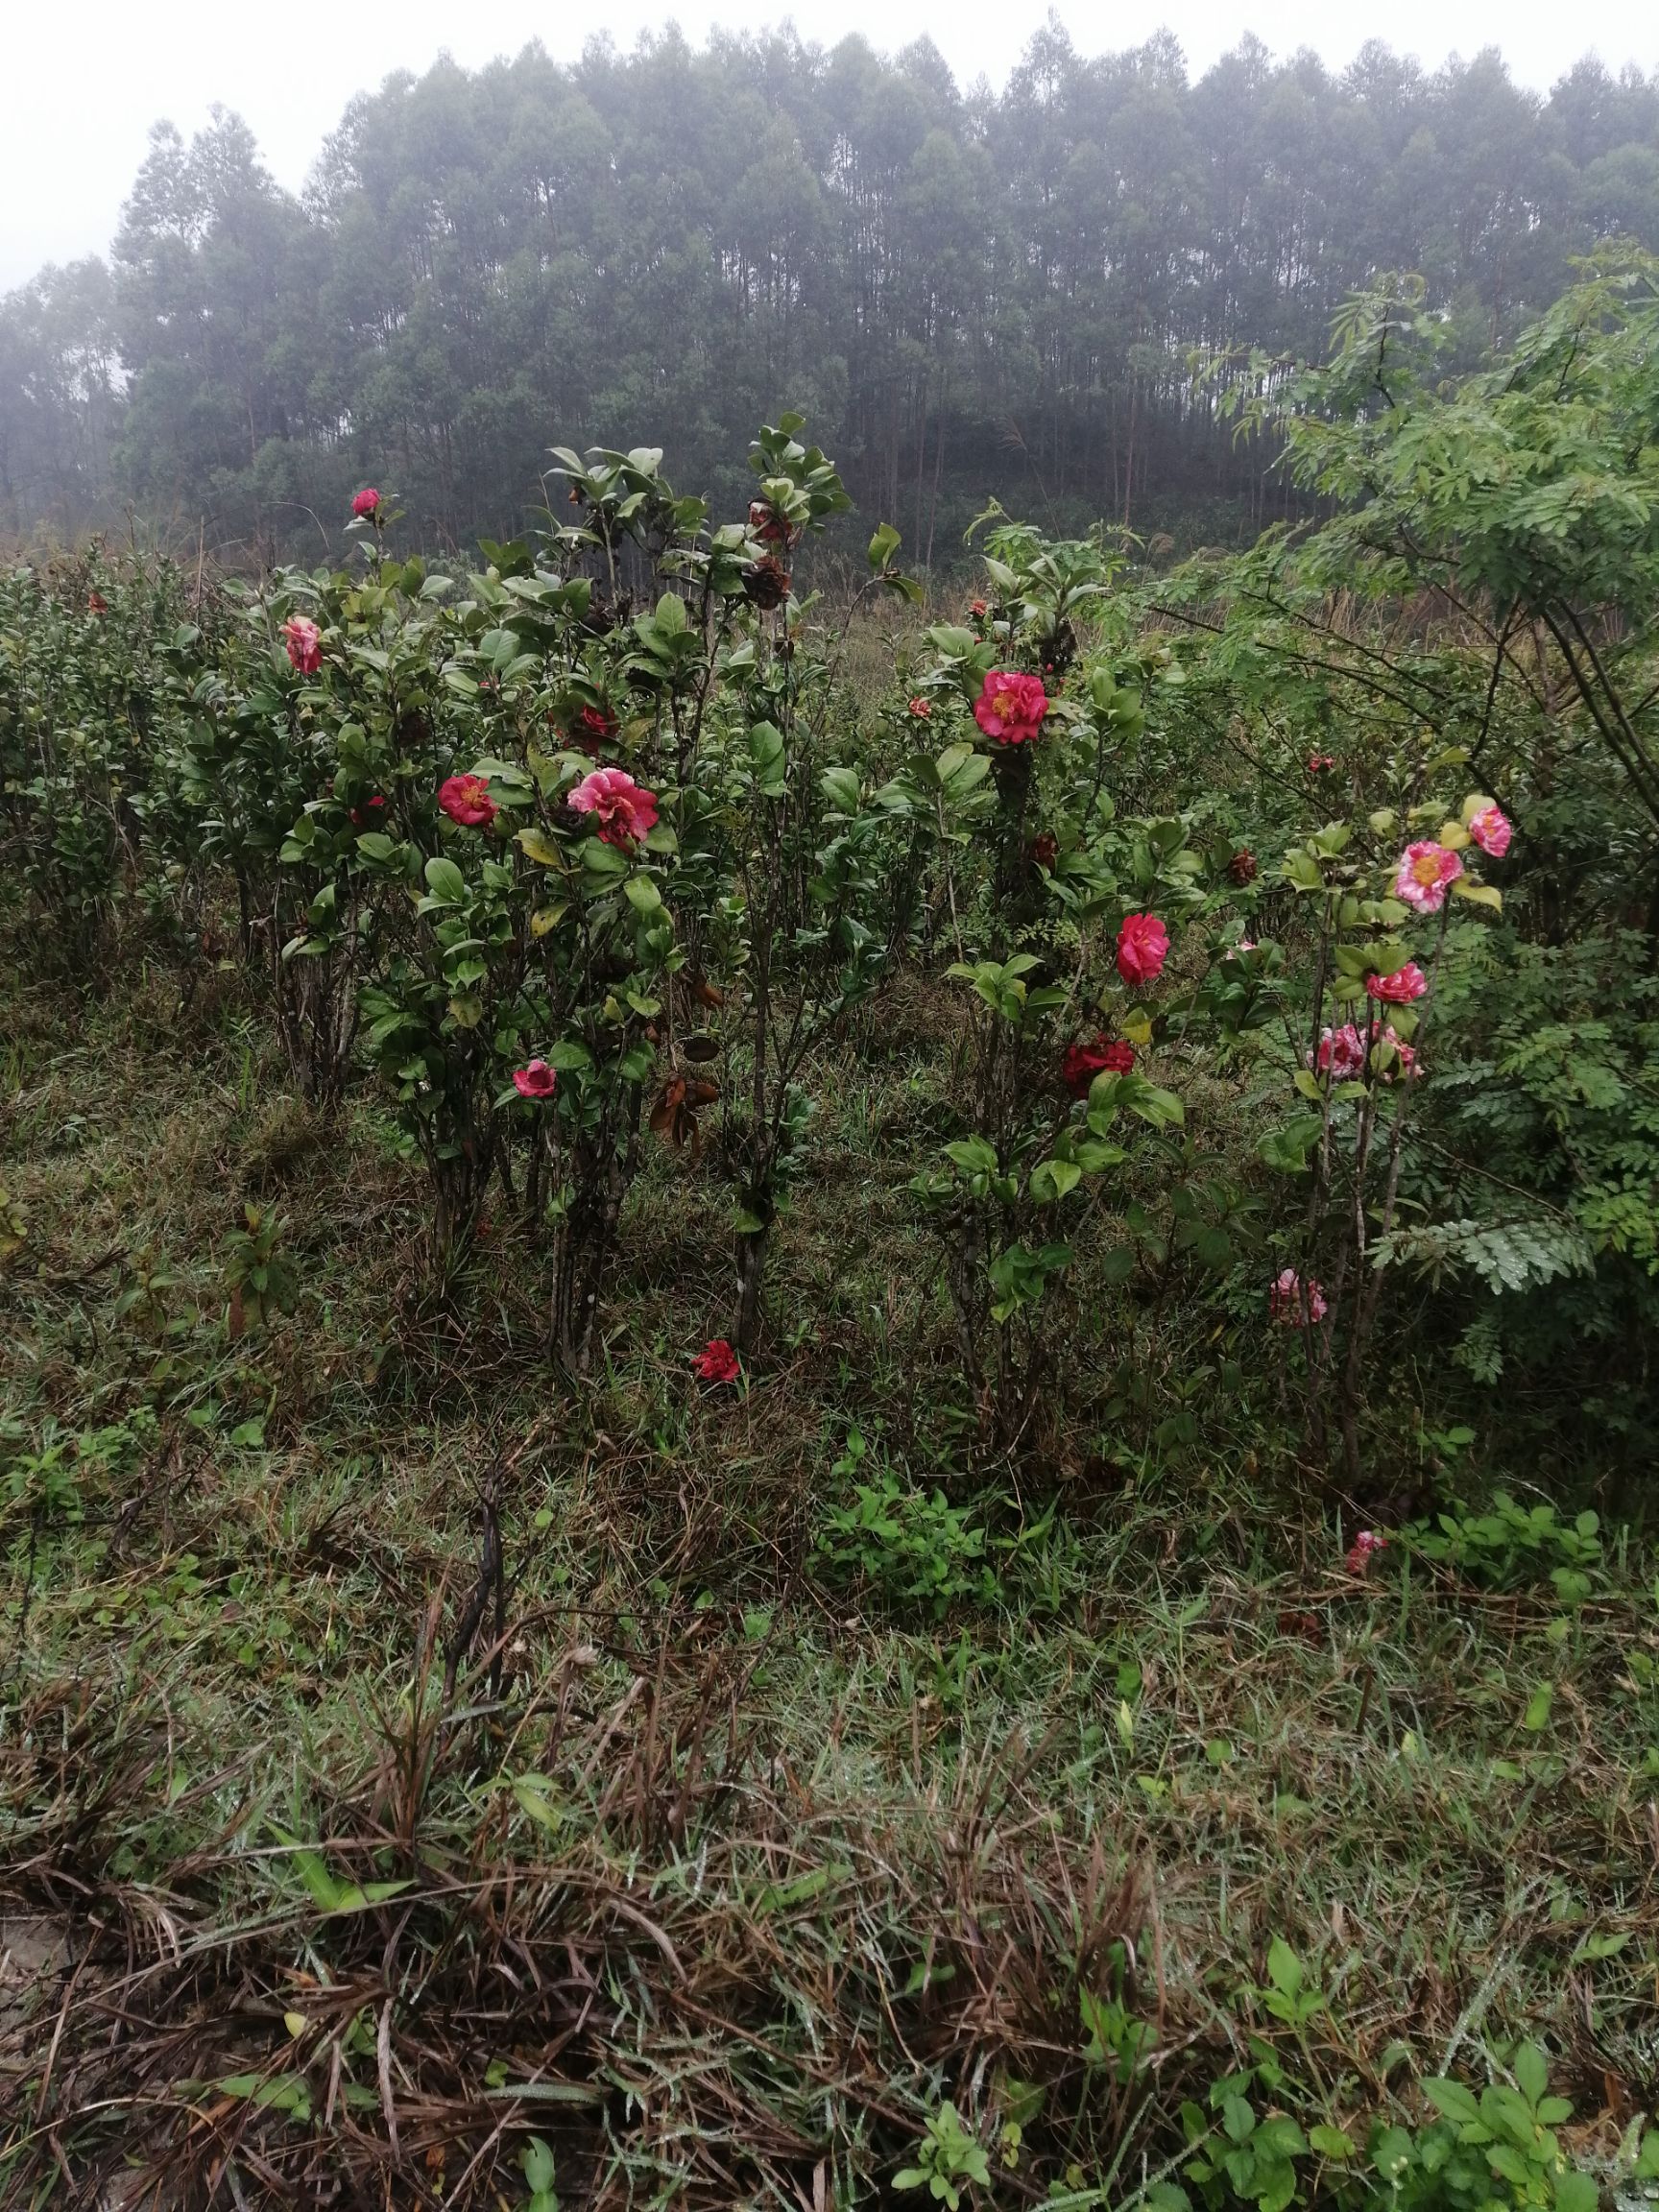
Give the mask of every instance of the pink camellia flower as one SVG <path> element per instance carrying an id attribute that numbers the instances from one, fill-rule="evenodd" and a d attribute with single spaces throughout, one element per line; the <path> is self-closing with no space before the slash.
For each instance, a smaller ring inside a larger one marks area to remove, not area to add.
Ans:
<path id="1" fill-rule="evenodd" d="M 1102 1072 L 1119 1074 L 1131 1071 L 1135 1061 L 1135 1050 L 1125 1040 L 1109 1041 L 1098 1034 L 1091 1044 L 1075 1042 L 1067 1047 L 1062 1064 L 1062 1080 L 1075 1098 L 1086 1096 L 1095 1076 Z"/>
<path id="2" fill-rule="evenodd" d="M 1157 979 L 1166 962 L 1169 947 L 1168 935 L 1161 920 L 1152 914 L 1129 914 L 1123 921 L 1117 937 L 1117 964 L 1119 974 L 1126 984 L 1139 988 Z"/>
<path id="3" fill-rule="evenodd" d="M 281 634 L 291 664 L 301 674 L 314 674 L 321 668 L 321 630 L 315 622 L 303 616 L 296 615 L 283 624 Z"/>
<path id="4" fill-rule="evenodd" d="M 701 1379 L 710 1383 L 726 1383 L 737 1380 L 741 1372 L 739 1357 L 726 1339 L 710 1339 L 693 1360 L 694 1369 Z"/>
<path id="5" fill-rule="evenodd" d="M 1336 1029 L 1328 1026 L 1323 1030 L 1316 1054 L 1310 1055 L 1309 1064 L 1334 1082 L 1344 1082 L 1357 1079 L 1364 1070 L 1367 1055 L 1367 1045 L 1356 1024 L 1349 1022 Z"/>
<path id="6" fill-rule="evenodd" d="M 446 779 L 438 791 L 439 805 L 451 820 L 464 827 L 486 828 L 494 820 L 497 808 L 490 795 L 487 780 L 475 774 L 459 774 Z"/>
<path id="7" fill-rule="evenodd" d="M 1400 1037 L 1390 1023 L 1380 1030 L 1373 1023 L 1371 1033 L 1372 1046 L 1389 1048 L 1382 1053 L 1379 1072 L 1382 1080 L 1390 1082 L 1412 1076 L 1417 1067 L 1417 1054 L 1415 1048 Z"/>
<path id="8" fill-rule="evenodd" d="M 1321 1286 L 1316 1279 L 1310 1279 L 1305 1302 L 1302 1280 L 1297 1270 L 1288 1266 L 1282 1270 L 1269 1288 L 1269 1310 L 1272 1320 L 1287 1325 L 1301 1327 L 1306 1304 L 1306 1317 L 1315 1325 L 1324 1319 L 1329 1310 Z"/>
<path id="9" fill-rule="evenodd" d="M 1409 845 L 1400 858 L 1393 887 L 1395 895 L 1421 912 L 1435 913 L 1443 906 L 1448 887 L 1463 874 L 1463 865 L 1456 854 L 1433 840 L 1419 840 Z"/>
<path id="10" fill-rule="evenodd" d="M 1029 742 L 1038 738 L 1049 703 L 1040 678 L 1017 672 L 993 670 L 986 675 L 980 697 L 974 705 L 974 716 L 980 730 L 995 742 L 1005 744 Z"/>
<path id="11" fill-rule="evenodd" d="M 599 839 L 614 846 L 629 847 L 643 838 L 658 822 L 657 796 L 620 769 L 599 768 L 589 775 L 570 792 L 567 804 L 574 810 L 594 816 Z"/>
<path id="12" fill-rule="evenodd" d="M 933 710 L 932 702 L 925 696 L 919 695 L 910 699 L 907 704 L 907 711 L 911 717 L 920 720 L 930 719 Z"/>
<path id="13" fill-rule="evenodd" d="M 1470 837 L 1479 848 L 1493 857 L 1501 858 L 1507 853 L 1512 837 L 1512 826 L 1497 804 L 1489 801 L 1471 816 L 1467 825 Z"/>
<path id="14" fill-rule="evenodd" d="M 516 1070 L 513 1075 L 514 1084 L 520 1096 L 533 1100 L 548 1099 L 554 1095 L 557 1086 L 557 1072 L 542 1059 L 539 1057 L 530 1060 L 525 1067 Z"/>
<path id="15" fill-rule="evenodd" d="M 1428 978 L 1416 962 L 1408 962 L 1391 975 L 1368 974 L 1365 980 L 1366 995 L 1372 999 L 1392 1004 L 1406 1004 L 1423 998 L 1429 990 Z"/>
<path id="16" fill-rule="evenodd" d="M 1386 1537 L 1372 1530 L 1360 1530 L 1345 1558 L 1346 1571 L 1352 1575 L 1358 1576 L 1365 1575 L 1372 1558 L 1385 1549 Z"/>
<path id="17" fill-rule="evenodd" d="M 381 494 L 375 487 L 365 487 L 357 492 L 351 502 L 351 512 L 356 518 L 367 518 L 375 516 L 381 502 Z"/>
<path id="18" fill-rule="evenodd" d="M 1319 775 L 1333 770 L 1336 764 L 1334 757 L 1329 754 L 1314 752 L 1308 756 L 1306 765 L 1308 772 L 1311 775 Z"/>

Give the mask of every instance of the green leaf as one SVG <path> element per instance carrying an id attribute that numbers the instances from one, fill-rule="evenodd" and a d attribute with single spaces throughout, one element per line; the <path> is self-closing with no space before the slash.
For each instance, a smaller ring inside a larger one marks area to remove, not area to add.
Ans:
<path id="1" fill-rule="evenodd" d="M 968 1174 L 995 1174 L 999 1163 L 995 1149 L 984 1138 L 973 1137 L 947 1143 L 944 1148 L 946 1156 Z"/>
<path id="2" fill-rule="evenodd" d="M 1467 2087 L 1454 2080 L 1438 2078 L 1428 2078 L 1422 2083 L 1423 2092 L 1444 2117 L 1462 2126 L 1479 2124 L 1480 2115 L 1477 2100 Z"/>
<path id="3" fill-rule="evenodd" d="M 1320 1139 L 1324 1125 L 1323 1117 L 1311 1114 L 1297 1117 L 1280 1128 L 1267 1131 L 1258 1140 L 1257 1150 L 1265 1165 L 1285 1173 L 1302 1172 L 1307 1168 L 1310 1151 Z"/>
<path id="4" fill-rule="evenodd" d="M 1599 2195 L 1597 2182 L 1591 2175 L 1575 2169 L 1570 2169 L 1556 2176 L 1554 2188 L 1555 2212 L 1598 2212 Z"/>
<path id="5" fill-rule="evenodd" d="M 445 856 L 436 855 L 425 862 L 424 878 L 433 899 L 444 904 L 455 905 L 463 902 L 466 896 L 466 880 L 456 863 Z"/>
<path id="6" fill-rule="evenodd" d="M 1227 2095 L 1222 2105 L 1222 2122 L 1225 2132 L 1234 2143 L 1243 2144 L 1255 2131 L 1256 2120 L 1252 2107 L 1244 2098 L 1235 2093 Z"/>
<path id="7" fill-rule="evenodd" d="M 855 770 L 844 765 L 828 768 L 821 777 L 821 786 L 831 806 L 841 813 L 849 815 L 857 814 L 860 797 L 860 781 Z"/>
<path id="8" fill-rule="evenodd" d="M 516 1777 L 512 1785 L 514 1797 L 520 1810 L 537 1824 L 550 1830 L 559 1826 L 561 1815 L 547 1793 L 552 1786 L 544 1775 L 526 1773 Z"/>
<path id="9" fill-rule="evenodd" d="M 1518 2085 L 1529 2104 L 1535 2106 L 1545 2095 L 1548 2081 L 1548 2067 L 1543 2053 L 1536 2044 L 1526 2041 L 1514 2056 L 1513 2068 Z"/>
<path id="10" fill-rule="evenodd" d="M 867 552 L 869 565 L 873 571 L 879 573 L 888 567 L 901 543 L 901 533 L 889 523 L 883 522 L 878 528 L 870 540 Z"/>
<path id="11" fill-rule="evenodd" d="M 769 720 L 753 725 L 748 733 L 749 752 L 757 785 L 765 797 L 781 797 L 785 789 L 785 746 L 781 733 Z"/>
<path id="12" fill-rule="evenodd" d="M 1585 1936 L 1576 1947 L 1574 1954 L 1574 1961 L 1597 1961 L 1619 1955 L 1628 1945 L 1630 1938 L 1628 1932 L 1615 1935 Z"/>
<path id="13" fill-rule="evenodd" d="M 1029 1187 L 1032 1198 L 1040 1204 L 1056 1202 L 1064 1197 L 1080 1182 L 1082 1170 L 1074 1162 L 1052 1159 L 1040 1163 L 1032 1171 Z"/>
<path id="14" fill-rule="evenodd" d="M 1298 1957 L 1282 1937 L 1275 1936 L 1270 1944 L 1267 1957 L 1268 1979 L 1275 1987 L 1292 1995 L 1299 1991 L 1304 1980 L 1304 1970 Z"/>

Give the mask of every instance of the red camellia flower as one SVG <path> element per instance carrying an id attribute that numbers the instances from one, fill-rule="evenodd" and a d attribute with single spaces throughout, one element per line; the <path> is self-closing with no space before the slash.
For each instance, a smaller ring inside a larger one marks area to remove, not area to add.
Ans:
<path id="1" fill-rule="evenodd" d="M 994 670 L 987 674 L 980 696 L 974 706 L 974 716 L 980 730 L 997 743 L 1013 744 L 1032 741 L 1038 736 L 1049 704 L 1040 678 L 1022 673 Z"/>
<path id="2" fill-rule="evenodd" d="M 474 774 L 462 774 L 449 777 L 442 785 L 438 795 L 441 807 L 457 824 L 465 827 L 487 828 L 494 819 L 498 808 L 490 796 L 487 780 Z"/>
<path id="3" fill-rule="evenodd" d="M 1052 832 L 1045 831 L 1040 833 L 1033 839 L 1030 849 L 1030 856 L 1034 864 L 1051 870 L 1058 856 L 1058 846 L 1056 837 Z"/>
<path id="4" fill-rule="evenodd" d="M 1086 1097 L 1095 1076 L 1102 1072 L 1120 1074 L 1132 1071 L 1135 1060 L 1134 1048 L 1126 1042 L 1097 1036 L 1091 1044 L 1074 1043 L 1068 1047 L 1062 1063 L 1062 1079 L 1074 1097 Z"/>
<path id="5" fill-rule="evenodd" d="M 1308 1065 L 1339 1083 L 1357 1079 L 1363 1072 L 1367 1058 L 1367 1042 L 1352 1022 L 1334 1029 L 1328 1025 L 1323 1029 L 1316 1053 L 1308 1055 Z"/>
<path id="6" fill-rule="evenodd" d="M 1374 1000 L 1403 1005 L 1424 998 L 1429 988 L 1428 978 L 1416 962 L 1407 962 L 1392 974 L 1385 976 L 1375 974 L 1367 974 L 1365 981 L 1366 994 Z"/>
<path id="7" fill-rule="evenodd" d="M 1164 967 L 1170 946 L 1166 927 L 1160 919 L 1151 914 L 1129 914 L 1121 925 L 1117 941 L 1117 966 L 1123 981 L 1136 988 L 1156 980 Z"/>
<path id="8" fill-rule="evenodd" d="M 283 624 L 281 633 L 291 664 L 301 673 L 308 675 L 316 673 L 320 669 L 322 658 L 320 627 L 307 617 L 296 615 Z"/>
<path id="9" fill-rule="evenodd" d="M 1228 864 L 1228 874 L 1234 884 L 1241 888 L 1246 887 L 1255 880 L 1259 872 L 1258 863 L 1252 852 L 1246 848 L 1238 851 L 1231 857 Z"/>
<path id="10" fill-rule="evenodd" d="M 1467 826 L 1470 837 L 1478 846 L 1491 856 L 1501 858 L 1507 853 L 1512 837 L 1512 826 L 1496 803 L 1488 801 L 1470 816 Z"/>
<path id="11" fill-rule="evenodd" d="M 101 614 L 108 611 L 108 602 L 99 590 L 94 589 L 88 594 L 87 611 L 92 613 Z"/>
<path id="12" fill-rule="evenodd" d="M 908 701 L 907 712 L 914 718 L 921 720 L 930 719 L 933 710 L 932 702 L 925 696 L 915 696 Z"/>
<path id="13" fill-rule="evenodd" d="M 351 512 L 355 517 L 366 518 L 374 516 L 381 502 L 381 495 L 378 490 L 373 487 L 365 487 L 357 492 L 351 502 Z"/>
<path id="14" fill-rule="evenodd" d="M 361 831 L 375 826 L 383 816 L 387 804 L 384 797 L 376 794 L 369 797 L 349 810 L 349 818 L 354 828 Z"/>
<path id="15" fill-rule="evenodd" d="M 1273 1321 L 1300 1328 L 1304 1319 L 1304 1286 L 1299 1272 L 1288 1266 L 1282 1270 L 1269 1288 L 1269 1310 Z M 1310 1278 L 1306 1287 L 1306 1318 L 1315 1325 L 1323 1321 L 1330 1310 L 1320 1283 Z"/>
<path id="16" fill-rule="evenodd" d="M 1366 1573 L 1372 1558 L 1385 1549 L 1386 1538 L 1372 1530 L 1360 1530 L 1345 1558 L 1345 1566 L 1350 1575 L 1360 1576 Z"/>
<path id="17" fill-rule="evenodd" d="M 1381 1027 L 1373 1022 L 1369 1034 L 1373 1053 L 1369 1056 L 1382 1081 L 1391 1083 L 1400 1078 L 1409 1079 L 1419 1072 L 1417 1053 L 1413 1046 L 1402 1039 L 1391 1024 Z"/>
<path id="18" fill-rule="evenodd" d="M 577 716 L 579 742 L 588 750 L 614 737 L 618 727 L 616 717 L 603 707 L 584 706 Z"/>
<path id="19" fill-rule="evenodd" d="M 724 1339 L 710 1339 L 693 1360 L 694 1369 L 701 1379 L 710 1383 L 726 1383 L 736 1381 L 741 1373 L 739 1358 L 730 1343 Z"/>
<path id="20" fill-rule="evenodd" d="M 777 555 L 769 554 L 741 571 L 744 593 L 753 605 L 763 612 L 771 612 L 782 605 L 791 590 L 791 575 L 783 562 Z"/>
<path id="21" fill-rule="evenodd" d="M 539 1057 L 530 1060 L 526 1066 L 514 1071 L 513 1081 L 520 1096 L 533 1100 L 548 1099 L 554 1095 L 557 1085 L 557 1072 Z"/>
<path id="22" fill-rule="evenodd" d="M 1322 774 L 1334 768 L 1336 764 L 1333 755 L 1314 752 L 1308 757 L 1306 764 L 1308 772 L 1312 775 Z"/>
<path id="23" fill-rule="evenodd" d="M 749 512 L 749 528 L 752 535 L 768 543 L 787 542 L 789 535 L 788 526 L 764 500 L 751 501 Z"/>
<path id="24" fill-rule="evenodd" d="M 988 603 L 982 598 L 976 597 L 971 602 L 969 612 L 972 618 L 976 622 L 984 620 L 989 612 Z"/>
<path id="25" fill-rule="evenodd" d="M 614 846 L 629 847 L 645 837 L 658 820 L 657 795 L 637 784 L 630 775 L 620 769 L 600 768 L 589 775 L 571 791 L 567 803 L 572 809 L 594 816 L 599 839 Z"/>

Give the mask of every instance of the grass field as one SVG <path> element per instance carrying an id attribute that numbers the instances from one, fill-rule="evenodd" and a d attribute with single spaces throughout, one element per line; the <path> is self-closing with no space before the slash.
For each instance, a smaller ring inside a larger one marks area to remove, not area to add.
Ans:
<path id="1" fill-rule="evenodd" d="M 1397 1543 L 1367 1578 L 1344 1570 L 1348 1527 L 1228 1416 L 1222 1349 L 1138 1336 L 1135 1358 L 1214 1368 L 1185 1444 L 1119 1417 L 1085 1292 L 1072 1341 L 1101 1372 L 1096 1417 L 1036 1433 L 1017 1464 L 973 1455 L 937 1263 L 905 1185 L 949 1077 L 950 1009 L 915 986 L 825 1076 L 812 1165 L 777 1244 L 771 1344 L 737 1388 L 700 1387 L 688 1361 L 728 1310 L 729 1242 L 715 1168 L 657 1158 L 634 1190 L 613 1333 L 591 1394 L 572 1398 L 544 1357 L 544 1289 L 527 1233 L 497 1217 L 448 1301 L 422 1291 L 419 1175 L 367 1093 L 325 1127 L 295 1101 L 236 975 L 212 976 L 184 1010 L 166 974 L 124 977 L 92 1001 L 11 973 L 1 997 L 0 1158 L 28 1236 L 0 1277 L 6 1583 L 0 1816 L 8 1978 L 0 1995 L 0 2200 L 33 2203 L 843 2205 L 881 2202 L 948 2101 L 987 2160 L 970 2202 L 1127 2205 L 1174 2182 L 1210 2204 L 1338 2200 L 1382 2185 L 1349 2177 L 1378 2125 L 1421 2123 L 1423 2078 L 1508 2079 L 1519 2037 L 1545 2046 L 1572 2156 L 1608 2184 L 1659 2086 L 1659 1590 L 1650 1554 L 1614 1529 L 1586 1600 L 1563 1607 L 1547 1578 L 1500 1591 L 1464 1584 Z M 234 1295 L 249 1203 L 277 1227 L 291 1311 Z M 1185 2171 L 1212 2138 L 1237 2156 L 1218 2180 Z"/>

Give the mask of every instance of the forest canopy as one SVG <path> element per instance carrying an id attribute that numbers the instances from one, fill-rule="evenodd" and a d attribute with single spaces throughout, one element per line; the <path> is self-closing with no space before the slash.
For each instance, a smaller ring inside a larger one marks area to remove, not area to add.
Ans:
<path id="1" fill-rule="evenodd" d="M 274 182 L 245 124 L 227 112 L 192 140 L 158 123 L 108 259 L 48 269 L 0 302 L 0 537 L 68 539 L 133 513 L 171 541 L 244 565 L 337 551 L 329 523 L 354 482 L 392 482 L 423 542 L 515 535 L 533 519 L 550 444 L 661 442 L 677 474 L 722 493 L 751 423 L 788 406 L 806 414 L 839 454 L 855 502 L 896 522 L 925 567 L 958 553 L 963 524 L 993 495 L 1055 526 L 1103 517 L 1183 543 L 1239 541 L 1296 505 L 1269 435 L 1239 436 L 1207 364 L 1248 349 L 1289 373 L 1324 355 L 1340 303 L 1385 272 L 1412 272 L 1446 323 L 1453 362 L 1472 368 L 1571 282 L 1575 258 L 1614 236 L 1659 248 L 1659 82 L 1582 61 L 1544 99 L 1515 84 L 1493 51 L 1432 73 L 1373 42 L 1339 75 L 1306 52 L 1277 63 L 1253 36 L 1195 80 L 1171 36 L 1089 60 L 1053 25 L 1036 36 L 1004 90 L 962 89 L 926 40 L 884 60 L 855 37 L 826 51 L 785 32 L 688 45 L 673 29 L 624 55 L 599 40 L 567 68 L 535 46 L 473 74 L 447 60 L 352 100 L 299 199 Z"/>

